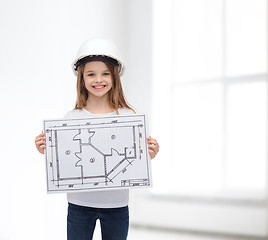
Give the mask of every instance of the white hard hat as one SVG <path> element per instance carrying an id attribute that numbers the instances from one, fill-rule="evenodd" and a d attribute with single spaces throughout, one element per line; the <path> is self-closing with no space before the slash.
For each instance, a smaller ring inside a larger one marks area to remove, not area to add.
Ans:
<path id="1" fill-rule="evenodd" d="M 89 39 L 84 42 L 80 47 L 77 54 L 76 58 L 72 65 L 72 69 L 73 69 L 75 75 L 77 75 L 77 71 L 78 67 L 86 63 L 86 62 L 95 61 L 104 61 L 118 66 L 118 70 L 120 75 L 122 75 L 124 68 L 124 64 L 119 50 L 115 44 L 109 40 L 105 39 Z"/>

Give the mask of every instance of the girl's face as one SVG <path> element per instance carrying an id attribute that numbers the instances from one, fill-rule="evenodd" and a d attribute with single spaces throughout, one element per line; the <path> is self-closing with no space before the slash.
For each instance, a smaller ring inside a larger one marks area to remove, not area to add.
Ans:
<path id="1" fill-rule="evenodd" d="M 108 96 L 108 92 L 112 87 L 112 77 L 111 73 L 105 63 L 100 61 L 96 61 L 92 62 L 89 62 L 85 64 L 84 72 L 83 73 L 83 77 L 85 82 L 85 86 L 89 93 L 89 97 L 93 97 L 92 96 L 100 98 L 105 96 L 106 97 Z"/>

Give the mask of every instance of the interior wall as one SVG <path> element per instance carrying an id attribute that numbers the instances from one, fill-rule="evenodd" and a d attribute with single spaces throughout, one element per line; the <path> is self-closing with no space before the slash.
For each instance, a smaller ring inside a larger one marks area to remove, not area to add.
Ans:
<path id="1" fill-rule="evenodd" d="M 152 74 L 152 0 L 131 0 L 127 2 L 128 21 L 127 28 L 128 39 L 127 58 L 127 70 L 125 75 L 125 79 L 127 79 L 125 86 L 125 92 L 128 100 L 132 106 L 136 109 L 138 113 L 143 113 L 147 114 L 150 120 L 151 106 L 151 102 Z"/>

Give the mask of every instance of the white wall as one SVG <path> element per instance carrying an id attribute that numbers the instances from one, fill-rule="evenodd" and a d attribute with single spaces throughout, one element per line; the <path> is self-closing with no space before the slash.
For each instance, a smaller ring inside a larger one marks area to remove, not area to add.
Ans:
<path id="1" fill-rule="evenodd" d="M 125 83 L 126 90 L 126 95 L 130 104 L 134 106 L 137 111 L 141 113 L 146 113 L 150 116 L 151 95 L 152 77 L 152 0 L 130 0 L 127 7 L 128 17 L 127 31 L 128 35 L 127 61 L 127 70 L 124 79 L 128 80 Z"/>

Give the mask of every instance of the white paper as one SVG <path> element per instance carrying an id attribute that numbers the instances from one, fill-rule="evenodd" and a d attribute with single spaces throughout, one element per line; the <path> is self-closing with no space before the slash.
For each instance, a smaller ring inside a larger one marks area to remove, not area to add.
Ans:
<path id="1" fill-rule="evenodd" d="M 149 153 L 146 141 L 146 120 L 145 115 L 136 115 L 119 115 L 104 117 L 100 117 L 77 119 L 68 119 L 48 120 L 44 121 L 44 130 L 46 138 L 46 149 L 45 153 L 46 159 L 47 181 L 47 190 L 49 193 L 54 192 L 66 192 L 83 191 L 145 187 L 149 187 L 152 185 Z"/>

